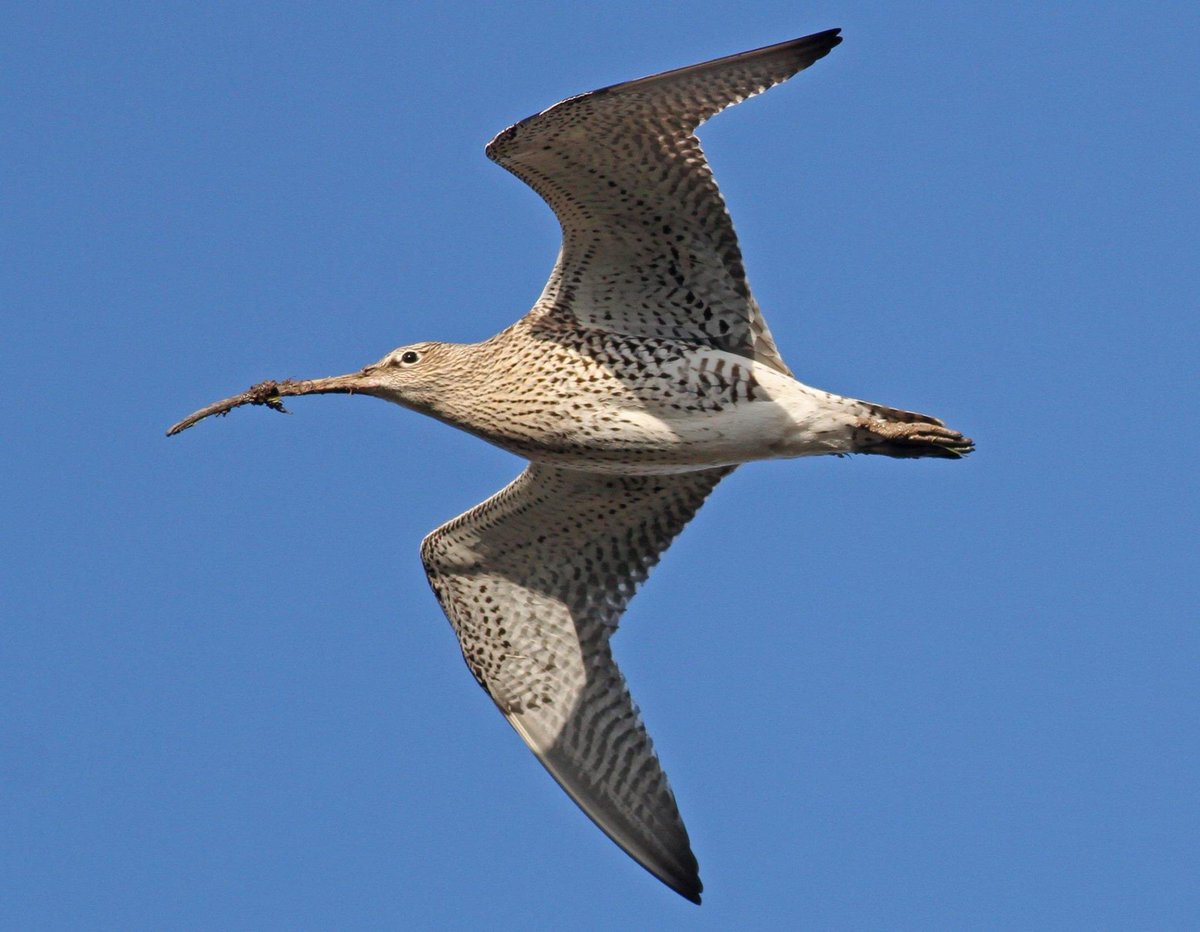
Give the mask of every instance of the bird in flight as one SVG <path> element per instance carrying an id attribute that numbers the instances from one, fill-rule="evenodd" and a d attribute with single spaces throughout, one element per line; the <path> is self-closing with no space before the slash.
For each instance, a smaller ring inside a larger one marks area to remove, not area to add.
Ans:
<path id="1" fill-rule="evenodd" d="M 208 417 L 248 404 L 282 409 L 283 397 L 324 393 L 364 394 L 397 403 L 474 434 L 530 461 L 513 483 L 428 535 L 419 548 L 425 570 L 473 675 L 552 776 L 601 830 L 648 871 L 690 901 L 700 902 L 698 866 L 671 790 L 610 648 L 610 639 L 637 587 L 722 478 L 745 461 L 827 454 L 960 458 L 974 443 L 935 418 L 829 393 L 799 383 L 785 364 L 748 285 L 731 221 L 694 131 L 713 115 L 806 69 L 842 42 L 836 29 L 571 97 L 502 131 L 486 148 L 487 155 L 525 182 L 549 204 L 563 228 L 560 253 L 543 292 L 528 314 L 492 338 L 472 345 L 425 342 L 400 347 L 358 372 L 329 378 L 264 383 L 198 411 L 167 431 L 173 435 Z"/>

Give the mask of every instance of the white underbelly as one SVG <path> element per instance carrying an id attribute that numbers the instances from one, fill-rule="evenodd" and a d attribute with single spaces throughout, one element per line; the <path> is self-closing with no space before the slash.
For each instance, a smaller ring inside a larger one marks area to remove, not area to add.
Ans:
<path id="1" fill-rule="evenodd" d="M 599 409 L 577 420 L 561 444 L 517 451 L 530 458 L 561 466 L 599 472 L 661 474 L 738 464 L 758 460 L 844 452 L 849 449 L 853 422 L 861 413 L 861 402 L 813 389 L 761 364 L 752 364 L 756 387 L 753 399 L 728 403 L 715 410 L 630 405 Z M 736 357 L 745 366 L 745 358 Z"/>

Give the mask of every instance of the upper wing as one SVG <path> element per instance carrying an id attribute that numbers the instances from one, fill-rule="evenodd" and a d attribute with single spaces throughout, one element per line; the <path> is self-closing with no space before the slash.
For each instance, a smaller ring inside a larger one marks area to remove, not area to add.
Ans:
<path id="1" fill-rule="evenodd" d="M 753 358 L 788 373 L 748 286 L 734 229 L 694 131 L 707 118 L 786 79 L 821 58 L 842 41 L 834 30 L 601 89 L 564 101 L 503 131 L 487 147 L 487 155 L 531 186 L 554 209 L 564 233 L 558 262 L 533 314 L 545 323 L 596 328 L 641 336 L 687 339 Z"/>
<path id="2" fill-rule="evenodd" d="M 420 551 L 431 585 L 457 633 L 468 666 L 511 723 L 557 781 L 592 820 L 641 865 L 685 897 L 698 902 L 701 889 L 697 865 L 671 791 L 609 647 L 609 639 L 636 588 L 717 483 L 732 467 L 666 476 L 601 475 L 531 464 L 515 481 L 495 495 L 427 536 Z"/>

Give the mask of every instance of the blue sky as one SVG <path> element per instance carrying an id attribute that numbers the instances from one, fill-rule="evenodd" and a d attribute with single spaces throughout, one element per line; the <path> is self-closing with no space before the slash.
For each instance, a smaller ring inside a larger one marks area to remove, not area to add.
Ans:
<path id="1" fill-rule="evenodd" d="M 1200 773 L 1194 398 L 1197 386 L 1197 9 L 1194 4 L 659 4 L 615 1 L 585 9 L 570 4 L 10 4 L 4 33 L 0 354 L 9 399 L 0 412 L 4 547 L 0 568 L 0 925 L 11 928 L 1002 928 L 1193 927 L 1200 922 Z M 557 224 L 536 197 L 481 153 L 498 129 L 571 93 L 836 26 L 846 43 L 797 79 L 712 121 L 701 134 L 740 233 L 750 278 L 785 357 L 807 384 L 941 416 L 980 444 L 967 462 L 821 459 L 747 466 L 722 486 L 636 598 L 614 645 L 680 800 L 706 884 L 705 906 L 686 904 L 627 859 L 558 790 L 472 681 L 416 558 L 422 535 L 509 481 L 520 461 L 461 433 L 368 398 L 297 399 L 291 418 L 249 409 L 167 441 L 162 430 L 191 409 L 265 379 L 351 371 L 405 342 L 484 339 L 524 312 L 540 290 L 557 249 Z"/>

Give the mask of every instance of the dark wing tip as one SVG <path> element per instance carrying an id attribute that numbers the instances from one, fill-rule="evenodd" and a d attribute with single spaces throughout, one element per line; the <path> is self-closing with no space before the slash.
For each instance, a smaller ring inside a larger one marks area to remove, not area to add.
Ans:
<path id="1" fill-rule="evenodd" d="M 786 79 L 824 57 L 843 40 L 838 27 L 794 39 L 651 75 L 646 77 L 607 86 L 569 97 L 538 113 L 512 124 L 493 138 L 484 149 L 489 159 L 504 165 L 504 152 L 523 129 L 551 111 L 579 100 L 603 97 L 650 83 L 681 76 L 685 74 L 759 58 L 789 53 L 795 57 L 790 60 L 785 74 L 750 92 L 748 97 L 760 92 L 766 87 Z M 704 122 L 706 115 L 697 122 Z"/>
<path id="2" fill-rule="evenodd" d="M 697 876 L 692 883 L 682 884 L 671 887 L 679 894 L 689 901 L 697 905 L 701 905 L 701 894 L 704 887 Z"/>
<path id="3" fill-rule="evenodd" d="M 642 866 L 669 888 L 690 902 L 700 905 L 703 886 L 699 876 L 699 866 L 689 846 L 676 854 L 675 864 L 668 866 L 661 863 L 654 863 L 635 857 Z"/>
<path id="4" fill-rule="evenodd" d="M 700 905 L 703 886 L 699 876 L 698 865 L 689 848 L 686 852 L 686 863 L 678 863 L 671 868 L 666 869 L 660 864 L 654 864 L 638 859 L 640 864 L 669 888 L 690 902 Z"/>
<path id="5" fill-rule="evenodd" d="M 729 55 L 607 86 L 561 101 L 560 105 L 578 98 L 592 98 L 627 90 L 650 83 L 756 59 L 790 53 L 795 54 L 795 59 L 786 75 L 771 82 L 773 84 L 786 79 L 824 57 L 843 40 L 840 34 L 842 28 L 838 27 L 805 36 Z M 751 94 L 759 92 L 766 88 L 760 88 Z"/>
<path id="6" fill-rule="evenodd" d="M 843 42 L 841 28 L 838 27 L 743 53 L 747 57 L 762 54 L 790 50 L 801 54 L 800 69 L 824 57 L 834 48 Z"/>

